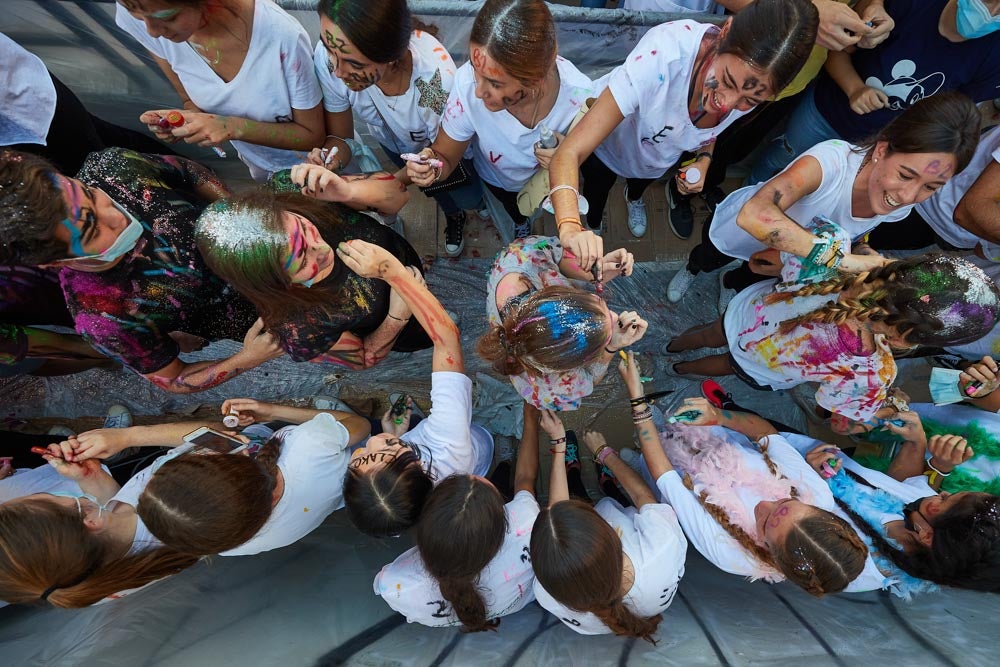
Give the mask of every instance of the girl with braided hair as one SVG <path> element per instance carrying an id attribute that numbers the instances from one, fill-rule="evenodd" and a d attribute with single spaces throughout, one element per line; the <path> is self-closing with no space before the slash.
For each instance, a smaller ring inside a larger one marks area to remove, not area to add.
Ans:
<path id="1" fill-rule="evenodd" d="M 882 580 L 856 532 L 844 520 L 833 513 L 836 503 L 822 479 L 767 421 L 751 413 L 720 410 L 704 398 L 688 398 L 674 415 L 677 425 L 667 425 L 659 433 L 652 423 L 636 425 L 645 464 L 661 495 L 673 507 L 688 539 L 703 556 L 726 572 L 771 582 L 787 579 L 817 597 L 841 591 L 858 592 L 882 587 Z M 636 368 L 636 380 L 628 384 L 632 397 L 643 397 Z"/>
<path id="2" fill-rule="evenodd" d="M 478 341 L 477 351 L 497 372 L 507 376 L 525 401 L 538 409 L 576 410 L 583 398 L 589 395 L 606 372 L 608 363 L 619 350 L 641 340 L 648 324 L 635 312 L 613 313 L 600 295 L 603 285 L 620 275 L 631 276 L 634 261 L 632 254 L 623 249 L 614 250 L 601 258 L 603 282 L 597 282 L 598 295 L 582 288 L 593 279 L 591 272 L 581 270 L 576 256 L 554 238 L 531 236 L 513 242 L 498 254 L 488 276 L 487 293 L 487 313 L 491 327 Z"/>
<path id="3" fill-rule="evenodd" d="M 943 346 L 973 341 L 987 334 L 1000 318 L 1000 291 L 982 270 L 962 258 L 928 253 L 853 275 L 842 274 L 810 284 L 770 281 L 753 285 L 736 296 L 723 317 L 709 325 L 690 330 L 667 345 L 670 352 L 728 345 L 730 352 L 673 365 L 677 373 L 701 373 L 713 376 L 735 374 L 755 389 L 771 390 L 791 387 L 806 382 L 818 382 L 817 403 L 825 409 L 857 421 L 867 421 L 880 409 L 897 374 L 893 351 L 920 346 Z"/>

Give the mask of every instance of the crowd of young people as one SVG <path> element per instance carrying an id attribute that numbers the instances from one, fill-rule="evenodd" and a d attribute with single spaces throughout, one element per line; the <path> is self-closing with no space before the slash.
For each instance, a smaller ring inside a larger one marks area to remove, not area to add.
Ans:
<path id="1" fill-rule="evenodd" d="M 378 572 L 373 591 L 411 622 L 482 632 L 535 601 L 576 632 L 653 638 L 682 580 L 688 543 L 722 571 L 769 582 L 788 580 L 813 595 L 888 589 L 906 597 L 941 585 L 1000 591 L 1000 496 L 987 471 L 996 442 L 951 425 L 932 433 L 895 389 L 900 354 L 965 354 L 972 364 L 949 379 L 951 392 L 995 421 L 1000 372 L 990 353 L 1000 337 L 1000 291 L 991 276 L 1000 235 L 998 130 L 983 133 L 976 103 L 992 95 L 1000 64 L 1000 6 L 982 0 L 732 1 L 721 25 L 682 19 L 651 28 L 622 65 L 594 82 L 559 54 L 554 20 L 542 0 L 486 0 L 470 29 L 468 62 L 460 66 L 401 0 L 320 0 L 321 35 L 313 50 L 303 27 L 269 0 L 118 0 L 117 23 L 151 53 L 180 96 L 178 108 L 149 110 L 140 117 L 159 141 L 233 146 L 255 180 L 288 181 L 296 191 L 235 193 L 211 171 L 150 138 L 122 132 L 78 163 L 79 144 L 60 146 L 58 100 L 73 96 L 53 76 L 26 90 L 52 111 L 49 131 L 22 117 L 0 157 L 0 351 L 6 374 L 73 371 L 117 362 L 169 392 L 200 392 L 277 357 L 363 370 L 398 352 L 431 348 L 431 413 L 420 420 L 405 396 L 379 421 L 369 421 L 335 400 L 310 410 L 234 397 L 220 407 L 237 425 L 207 424 L 251 445 L 237 454 L 198 454 L 179 446 L 200 423 L 108 427 L 49 439 L 9 438 L 12 458 L 0 460 L 0 601 L 80 607 L 126 595 L 212 555 L 250 555 L 292 544 L 343 507 L 358 530 L 381 537 L 412 531 L 417 544 Z M 715 322 L 687 330 L 660 351 L 674 375 L 735 376 L 761 392 L 817 382 L 814 407 L 844 433 L 897 433 L 902 444 L 883 472 L 861 465 L 835 447 L 745 410 L 711 379 L 669 416 L 648 404 L 634 346 L 648 333 L 642 312 L 612 310 L 604 298 L 605 282 L 632 280 L 635 258 L 624 249 L 605 250 L 601 230 L 620 223 L 641 238 L 649 225 L 641 193 L 664 175 L 676 196 L 714 193 L 717 145 L 733 161 L 759 118 L 775 125 L 790 112 L 787 131 L 762 157 L 769 178 L 716 198 L 697 259 L 676 275 L 663 301 L 681 301 L 695 273 L 743 259 L 725 283 L 738 292 Z M 517 238 L 499 253 L 486 280 L 488 328 L 475 349 L 524 399 L 524 430 L 517 448 L 505 447 L 472 421 L 472 390 L 458 325 L 424 281 L 421 259 L 404 238 L 363 211 L 393 215 L 407 202 L 409 183 L 423 188 L 446 214 L 445 253 L 460 256 L 467 217 L 489 192 L 513 220 Z M 583 433 L 605 497 L 594 504 L 581 480 L 580 444 L 559 418 L 590 395 L 614 362 L 627 392 L 639 450 L 615 447 L 599 432 Z M 923 75 L 920 62 L 887 60 L 914 49 L 910 29 L 947 46 L 949 70 Z M 355 120 L 365 123 L 397 172 L 359 172 Z M 229 358 L 186 363 L 179 355 L 223 338 L 244 342 Z M 618 176 L 626 179 L 627 220 L 604 220 L 608 192 Z M 537 496 L 540 431 L 548 435 L 552 461 L 547 499 Z M 9 40 L 0 42 L 13 67 L 37 69 L 41 62 Z M 530 234 L 537 206 L 555 213 L 556 237 Z M 841 112 L 829 81 L 841 87 L 849 105 L 836 130 L 813 119 Z M 932 246 L 931 252 L 893 260 L 877 250 Z M 676 354 L 721 346 L 730 352 L 690 361 Z M 544 203 L 524 191 L 548 178 Z M 801 93 L 827 54 L 826 74 Z M 37 328 L 69 324 L 77 336 Z"/>

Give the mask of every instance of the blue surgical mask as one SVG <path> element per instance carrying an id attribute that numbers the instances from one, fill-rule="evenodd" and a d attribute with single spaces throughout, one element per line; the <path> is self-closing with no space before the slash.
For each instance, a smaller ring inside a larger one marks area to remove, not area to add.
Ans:
<path id="1" fill-rule="evenodd" d="M 55 260 L 54 264 L 67 264 L 81 268 L 87 267 L 98 268 L 117 259 L 133 249 L 142 235 L 144 228 L 141 222 L 125 209 L 113 202 L 115 207 L 123 214 L 128 222 L 127 226 L 120 233 L 110 247 L 98 254 Z M 79 231 L 69 220 L 64 220 L 63 224 L 69 228 L 72 234 L 79 235 Z"/>
<path id="2" fill-rule="evenodd" d="M 957 30 L 962 37 L 969 40 L 984 36 L 1000 29 L 1000 16 L 993 16 L 983 0 L 957 0 L 956 18 Z"/>
<path id="3" fill-rule="evenodd" d="M 314 284 L 315 280 L 315 278 L 310 278 L 310 279 L 300 282 L 299 284 L 307 288 L 309 288 Z"/>

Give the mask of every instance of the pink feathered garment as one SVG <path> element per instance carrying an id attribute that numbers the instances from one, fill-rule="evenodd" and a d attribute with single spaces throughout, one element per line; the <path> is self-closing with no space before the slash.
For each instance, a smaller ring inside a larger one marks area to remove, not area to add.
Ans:
<path id="1" fill-rule="evenodd" d="M 753 508 L 746 506 L 736 489 L 751 489 L 754 494 L 766 500 L 777 500 L 791 497 L 794 484 L 787 478 L 778 478 L 766 472 L 750 469 L 746 466 L 746 457 L 752 455 L 746 448 L 717 436 L 709 426 L 679 426 L 668 424 L 660 433 L 661 443 L 674 468 L 682 475 L 686 473 L 691 476 L 695 493 L 707 492 L 707 501 L 722 508 L 732 523 L 741 528 L 762 547 L 764 542 L 758 537 Z M 773 583 L 785 580 L 784 576 L 774 568 L 753 558 L 759 567 L 751 576 L 751 580 L 761 579 Z M 798 499 L 810 504 L 813 496 L 807 488 L 800 488 Z"/>

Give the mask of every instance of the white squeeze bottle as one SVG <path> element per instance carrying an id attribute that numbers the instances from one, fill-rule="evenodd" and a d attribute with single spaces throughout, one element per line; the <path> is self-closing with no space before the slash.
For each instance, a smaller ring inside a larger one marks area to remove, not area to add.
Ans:
<path id="1" fill-rule="evenodd" d="M 540 139 L 538 143 L 539 148 L 546 149 L 555 148 L 558 142 L 552 130 L 550 129 L 543 123 L 539 125 Z"/>

